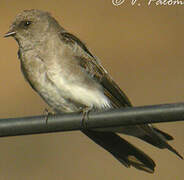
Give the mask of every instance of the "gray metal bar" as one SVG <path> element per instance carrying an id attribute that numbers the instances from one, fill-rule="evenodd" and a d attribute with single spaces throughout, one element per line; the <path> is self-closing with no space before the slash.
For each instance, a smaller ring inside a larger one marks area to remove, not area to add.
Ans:
<path id="1" fill-rule="evenodd" d="M 83 116 L 82 113 L 72 113 L 55 115 L 53 116 L 49 115 L 47 120 L 47 116 L 37 116 L 16 118 L 0 119 L 0 137 L 9 136 L 44 133 L 76 130 L 80 130 L 86 128 L 90 129 L 111 127 L 131 125 L 153 123 L 183 121 L 184 119 L 184 103 L 177 103 L 173 104 L 168 104 L 148 106 L 134 107 L 130 107 L 118 109 L 111 109 L 107 111 L 99 112 L 89 112 L 88 117 L 83 120 Z"/>

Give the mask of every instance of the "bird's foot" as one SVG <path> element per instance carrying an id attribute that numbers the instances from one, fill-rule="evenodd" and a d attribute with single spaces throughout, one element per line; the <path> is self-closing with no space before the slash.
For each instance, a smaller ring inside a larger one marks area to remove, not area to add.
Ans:
<path id="1" fill-rule="evenodd" d="M 86 121 L 90 118 L 88 116 L 90 111 L 91 111 L 93 107 L 89 106 L 91 107 L 86 107 L 82 109 L 82 127 L 83 129 L 87 129 L 87 122 Z"/>
<path id="2" fill-rule="evenodd" d="M 43 112 L 43 113 L 45 116 L 46 125 L 48 122 L 48 120 L 49 116 L 54 115 L 55 115 L 55 112 L 51 111 L 49 111 L 46 107 Z"/>

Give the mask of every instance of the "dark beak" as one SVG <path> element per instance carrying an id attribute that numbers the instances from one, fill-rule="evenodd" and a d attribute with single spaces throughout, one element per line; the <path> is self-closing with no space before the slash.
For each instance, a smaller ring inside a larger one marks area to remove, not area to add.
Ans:
<path id="1" fill-rule="evenodd" d="M 4 36 L 4 37 L 8 37 L 13 36 L 17 33 L 16 32 L 11 30 L 7 32 Z"/>

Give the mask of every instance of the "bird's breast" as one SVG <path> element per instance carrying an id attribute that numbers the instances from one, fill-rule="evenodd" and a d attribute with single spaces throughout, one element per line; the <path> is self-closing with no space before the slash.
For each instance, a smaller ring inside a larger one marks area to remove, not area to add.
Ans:
<path id="1" fill-rule="evenodd" d="M 26 79 L 37 93 L 54 109 L 58 111 L 62 111 L 69 112 L 78 111 L 87 106 L 88 107 L 105 108 L 110 107 L 110 103 L 108 99 L 104 94 L 102 89 L 99 84 L 98 84 L 93 80 L 81 71 L 80 70 L 76 71 L 72 71 L 69 67 L 65 65 L 57 64 L 57 60 L 53 61 L 52 58 L 53 63 L 48 64 L 38 57 L 33 55 L 30 51 L 29 53 L 21 57 L 21 68 L 24 75 Z M 80 68 L 76 66 L 75 68 Z"/>

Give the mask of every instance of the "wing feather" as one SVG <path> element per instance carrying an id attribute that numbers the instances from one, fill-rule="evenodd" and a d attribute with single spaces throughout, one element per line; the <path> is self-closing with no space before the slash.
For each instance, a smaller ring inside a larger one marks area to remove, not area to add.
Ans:
<path id="1" fill-rule="evenodd" d="M 100 82 L 103 87 L 104 93 L 104 94 L 108 96 L 114 107 L 119 107 L 132 106 L 128 98 L 125 94 L 118 86 L 109 75 L 107 72 L 100 63 L 98 59 L 94 56 L 92 54 L 87 48 L 78 38 L 71 34 L 67 32 L 65 32 L 61 34 L 63 40 L 70 45 L 73 46 L 77 43 L 82 50 L 80 54 L 82 54 L 80 56 L 76 56 L 76 60 L 77 59 L 80 66 L 91 76 L 97 81 Z"/>

